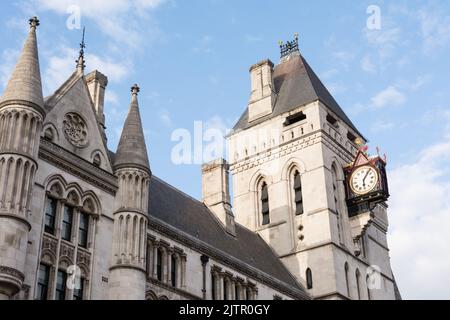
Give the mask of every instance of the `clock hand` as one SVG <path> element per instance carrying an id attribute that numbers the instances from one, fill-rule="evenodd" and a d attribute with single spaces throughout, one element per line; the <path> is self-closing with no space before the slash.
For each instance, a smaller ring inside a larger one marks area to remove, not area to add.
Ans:
<path id="1" fill-rule="evenodd" d="M 365 181 L 368 176 L 370 172 L 370 170 L 367 170 L 367 172 L 364 177 L 363 180 L 363 186 L 365 186 Z"/>

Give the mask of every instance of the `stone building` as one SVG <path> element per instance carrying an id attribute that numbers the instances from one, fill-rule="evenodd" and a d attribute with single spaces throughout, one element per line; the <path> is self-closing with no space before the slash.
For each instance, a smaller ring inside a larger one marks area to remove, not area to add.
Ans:
<path id="1" fill-rule="evenodd" d="M 394 299 L 399 296 L 390 266 L 386 234 L 388 225 L 385 201 L 380 201 L 351 215 L 347 207 L 346 172 L 358 153 L 357 140 L 365 141 L 299 53 L 297 40 L 282 46 L 282 58 L 278 66 L 267 60 L 251 67 L 252 92 L 248 108 L 228 138 L 231 146 L 230 165 L 223 159 L 202 166 L 203 196 L 202 202 L 192 198 L 153 175 L 148 158 L 139 109 L 137 84 L 132 87 L 129 110 L 117 150 L 108 150 L 104 111 L 104 99 L 108 78 L 97 70 L 85 75 L 83 45 L 73 74 L 49 97 L 43 98 L 36 35 L 39 19 L 31 18 L 29 32 L 21 55 L 0 100 L 0 299 L 214 299 L 218 300 L 291 299 Z M 376 271 L 377 288 L 369 287 L 367 268 L 372 265 L 380 266 Z M 228 171 L 231 171 L 234 196 L 232 209 L 229 187 Z M 372 161 L 360 152 L 358 157 Z"/>

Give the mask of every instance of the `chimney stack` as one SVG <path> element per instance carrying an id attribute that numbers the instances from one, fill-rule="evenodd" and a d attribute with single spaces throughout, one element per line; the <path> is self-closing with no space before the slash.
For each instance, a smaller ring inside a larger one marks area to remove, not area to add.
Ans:
<path id="1" fill-rule="evenodd" d="M 273 72 L 274 64 L 269 60 L 264 60 L 250 67 L 251 81 L 251 96 L 248 108 L 249 118 L 249 123 L 272 113 L 275 102 L 275 91 L 273 81 Z"/>
<path id="2" fill-rule="evenodd" d="M 229 166 L 225 159 L 218 159 L 202 166 L 202 186 L 203 202 L 216 216 L 222 223 L 228 233 L 235 236 L 235 223 L 234 216 L 231 209 L 231 205 L 229 187 Z"/>
<path id="3" fill-rule="evenodd" d="M 105 92 L 108 81 L 107 77 L 98 71 L 96 70 L 86 75 L 86 81 L 95 109 L 98 121 L 98 122 L 104 131 L 105 128 L 104 102 L 105 100 Z"/>

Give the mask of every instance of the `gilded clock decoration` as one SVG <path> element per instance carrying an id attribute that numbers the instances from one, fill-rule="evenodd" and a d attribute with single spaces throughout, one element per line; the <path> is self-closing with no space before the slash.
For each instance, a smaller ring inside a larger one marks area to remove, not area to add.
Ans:
<path id="1" fill-rule="evenodd" d="M 88 141 L 88 131 L 87 126 L 85 122 L 81 116 L 75 113 L 69 113 L 65 115 L 63 123 L 63 130 L 66 137 L 74 146 L 79 147 L 83 147 L 87 145 Z"/>

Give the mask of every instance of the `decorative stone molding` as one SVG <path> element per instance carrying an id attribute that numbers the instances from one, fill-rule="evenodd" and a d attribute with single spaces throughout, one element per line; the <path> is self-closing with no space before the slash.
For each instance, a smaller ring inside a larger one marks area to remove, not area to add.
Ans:
<path id="1" fill-rule="evenodd" d="M 2 274 L 7 275 L 14 278 L 18 279 L 21 283 L 24 281 L 25 277 L 23 273 L 13 268 L 12 268 L 5 266 L 0 266 L 0 275 Z"/>
<path id="2" fill-rule="evenodd" d="M 167 224 L 160 220 L 150 216 L 149 219 L 149 228 L 154 230 L 198 252 L 209 256 L 218 262 L 222 263 L 239 272 L 255 280 L 289 296 L 295 299 L 311 299 L 311 297 L 301 290 L 278 280 L 242 262 L 207 244 Z"/>
<path id="3" fill-rule="evenodd" d="M 180 295 L 184 297 L 189 300 L 201 300 L 203 299 L 186 291 L 178 288 L 176 288 L 164 283 L 152 278 L 148 278 L 147 280 L 149 284 L 154 285 L 152 286 L 157 286 L 163 289 Z"/>
<path id="4" fill-rule="evenodd" d="M 75 113 L 67 113 L 64 118 L 63 123 L 63 131 L 68 141 L 75 146 L 79 148 L 85 147 L 88 143 L 88 129 L 86 123 L 83 118 L 79 115 Z"/>
<path id="5" fill-rule="evenodd" d="M 345 162 L 350 162 L 353 156 L 353 154 L 324 130 L 318 130 L 301 137 L 284 143 L 270 149 L 266 152 L 257 154 L 237 161 L 230 165 L 230 170 L 232 174 L 238 173 L 261 165 L 269 161 L 279 158 L 297 151 L 322 142 L 342 158 Z"/>
<path id="6" fill-rule="evenodd" d="M 39 153 L 39 158 L 95 186 L 112 195 L 116 194 L 118 188 L 117 179 L 114 175 L 95 166 L 91 163 L 82 159 L 70 152 L 47 140 L 41 138 Z"/>
<path id="7" fill-rule="evenodd" d="M 90 266 L 91 260 L 91 254 L 87 252 L 83 251 L 79 249 L 77 253 L 77 265 L 82 264 L 87 265 L 85 266 Z"/>

